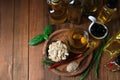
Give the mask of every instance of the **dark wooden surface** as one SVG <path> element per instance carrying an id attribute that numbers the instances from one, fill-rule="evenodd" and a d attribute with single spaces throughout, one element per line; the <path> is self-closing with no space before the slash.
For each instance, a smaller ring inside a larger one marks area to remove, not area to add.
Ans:
<path id="1" fill-rule="evenodd" d="M 0 80 L 79 80 L 80 76 L 70 77 L 65 77 L 57 75 L 50 71 L 45 67 L 42 65 L 43 55 L 42 51 L 44 43 L 42 43 L 36 46 L 28 46 L 28 42 L 35 36 L 43 32 L 44 27 L 50 23 L 48 19 L 48 15 L 47 10 L 46 0 L 0 0 Z M 108 59 L 107 55 L 103 53 L 99 71 L 99 79 L 95 79 L 93 71 L 93 68 L 90 72 L 86 79 L 87 80 L 119 80 L 120 78 L 120 72 L 116 72 L 114 73 L 109 71 L 104 68 L 104 64 Z M 120 30 L 120 7 L 119 5 L 118 10 L 117 17 L 109 23 L 107 25 L 109 29 L 109 31 L 111 35 L 115 34 L 116 32 Z M 74 25 L 70 24 L 62 24 L 64 25 L 55 27 L 55 30 L 65 28 L 74 27 Z M 88 22 L 87 19 L 85 22 L 84 20 L 81 24 Z"/>

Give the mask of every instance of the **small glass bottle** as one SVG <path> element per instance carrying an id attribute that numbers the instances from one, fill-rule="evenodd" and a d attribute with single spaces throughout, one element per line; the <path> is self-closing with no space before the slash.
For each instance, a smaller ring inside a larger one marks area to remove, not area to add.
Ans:
<path id="1" fill-rule="evenodd" d="M 99 6 L 98 3 L 99 5 L 99 0 L 84 0 L 84 4 L 83 15 L 88 16 L 90 15 L 95 16 L 96 13 Z"/>
<path id="2" fill-rule="evenodd" d="M 67 11 L 65 10 L 67 10 L 65 5 L 63 1 L 61 0 L 47 0 L 49 4 L 48 6 L 49 10 L 49 14 L 51 23 L 54 24 L 64 23 L 66 21 L 67 17 L 67 12 L 66 14 Z"/>
<path id="3" fill-rule="evenodd" d="M 107 43 L 107 44 L 104 48 L 104 52 L 109 54 L 111 58 L 109 61 L 108 60 L 106 64 L 105 62 L 105 66 L 108 70 L 112 71 L 116 71 L 120 70 L 120 31 L 112 37 Z"/>
<path id="4" fill-rule="evenodd" d="M 97 18 L 98 20 L 99 21 L 104 24 L 108 22 L 112 19 L 114 12 L 117 11 L 117 6 L 118 0 L 108 0 L 105 6 L 104 5 L 99 13 Z"/>
<path id="5" fill-rule="evenodd" d="M 112 37 L 107 43 L 104 48 L 104 52 L 107 53 L 112 57 L 120 53 L 120 31 Z"/>
<path id="6" fill-rule="evenodd" d="M 82 9 L 80 0 L 69 0 L 68 9 L 68 22 L 75 24 L 80 24 L 80 21 L 82 13 Z"/>

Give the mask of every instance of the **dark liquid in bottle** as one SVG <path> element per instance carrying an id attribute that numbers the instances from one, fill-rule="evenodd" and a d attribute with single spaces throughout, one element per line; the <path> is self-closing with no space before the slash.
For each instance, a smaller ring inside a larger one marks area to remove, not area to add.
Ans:
<path id="1" fill-rule="evenodd" d="M 91 32 L 94 36 L 99 37 L 103 37 L 105 34 L 107 30 L 106 31 L 106 27 L 105 29 L 104 26 L 100 24 L 96 23 L 95 22 L 91 28 Z"/>

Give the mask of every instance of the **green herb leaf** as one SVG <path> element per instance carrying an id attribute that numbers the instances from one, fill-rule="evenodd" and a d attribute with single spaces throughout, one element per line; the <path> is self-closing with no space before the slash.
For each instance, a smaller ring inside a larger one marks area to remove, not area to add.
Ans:
<path id="1" fill-rule="evenodd" d="M 99 76 L 99 70 L 98 72 L 99 68 L 99 67 L 102 55 L 104 47 L 106 44 L 109 38 L 107 37 L 104 39 L 103 39 L 101 44 L 98 50 L 95 51 L 97 51 L 96 54 L 98 54 L 98 57 L 96 61 L 95 71 L 94 74 L 97 79 Z"/>
<path id="2" fill-rule="evenodd" d="M 49 60 L 43 60 L 43 64 L 46 66 L 51 66 L 55 63 Z"/>
<path id="3" fill-rule="evenodd" d="M 53 31 L 53 26 L 51 25 L 49 25 L 45 27 L 44 30 L 44 34 L 49 36 Z"/>
<path id="4" fill-rule="evenodd" d="M 29 45 L 33 46 L 37 45 L 37 44 L 42 42 L 43 40 L 44 42 L 44 35 L 42 34 L 40 34 L 36 36 L 29 42 Z"/>
<path id="5" fill-rule="evenodd" d="M 84 80 L 88 74 L 90 70 L 92 67 L 91 65 L 88 69 L 87 67 L 87 69 L 82 75 L 80 79 L 80 80 Z"/>
<path id="6" fill-rule="evenodd" d="M 98 76 L 98 72 L 100 61 L 102 54 L 102 52 L 106 42 L 108 39 L 104 38 L 106 39 L 103 39 L 100 46 L 96 49 L 94 54 L 92 55 L 94 55 L 88 68 L 85 70 L 80 78 L 80 80 L 84 80 L 88 74 L 89 72 L 92 68 L 95 62 L 96 62 L 95 75 L 97 78 Z M 99 58 L 99 59 L 98 60 L 98 58 Z"/>
<path id="7" fill-rule="evenodd" d="M 95 62 L 97 58 L 98 54 L 94 53 L 94 55 L 89 66 L 82 74 L 80 78 L 80 80 L 84 80 L 92 68 L 94 63 L 95 63 Z"/>
<path id="8" fill-rule="evenodd" d="M 47 40 L 49 39 L 49 36 L 45 34 L 44 35 L 44 39 Z"/>

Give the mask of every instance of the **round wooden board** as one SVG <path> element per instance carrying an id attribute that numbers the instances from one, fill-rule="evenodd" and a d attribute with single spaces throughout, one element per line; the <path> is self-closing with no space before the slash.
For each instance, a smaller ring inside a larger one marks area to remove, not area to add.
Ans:
<path id="1" fill-rule="evenodd" d="M 63 76 L 74 76 L 82 73 L 89 65 L 91 61 L 93 55 L 91 51 L 89 56 L 88 54 L 88 56 L 84 58 L 80 58 L 76 60 L 73 61 L 75 61 L 79 63 L 80 63 L 81 60 L 82 62 L 82 63 L 77 70 L 76 70 L 72 72 L 67 72 L 66 70 L 66 66 L 70 63 L 64 64 L 55 68 L 50 71 L 52 71 L 57 74 Z M 45 58 L 47 53 L 46 51 L 48 50 L 46 50 L 48 46 L 48 44 L 49 44 L 53 41 L 60 40 L 64 42 L 68 41 L 67 40 L 68 33 L 70 29 L 60 29 L 62 30 L 58 30 L 53 33 L 50 35 L 50 39 L 46 41 L 45 41 L 43 50 L 43 54 L 45 55 Z"/>

